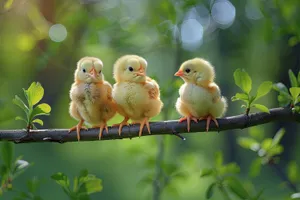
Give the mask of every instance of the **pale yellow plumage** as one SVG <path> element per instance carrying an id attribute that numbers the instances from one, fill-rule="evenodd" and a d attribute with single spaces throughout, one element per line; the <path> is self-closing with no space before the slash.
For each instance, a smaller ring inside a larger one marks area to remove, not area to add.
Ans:
<path id="1" fill-rule="evenodd" d="M 218 86 L 213 82 L 215 75 L 213 66 L 207 61 L 203 59 L 199 58 L 195 58 L 184 62 L 181 66 L 179 70 L 175 75 L 181 77 L 185 82 L 181 87 L 179 91 L 180 97 L 177 99 L 176 106 L 177 111 L 184 117 L 179 122 L 187 120 L 188 124 L 188 131 L 190 131 L 190 119 L 196 122 L 200 119 L 207 119 L 207 125 L 206 129 L 208 130 L 210 121 L 211 119 L 218 125 L 216 118 L 222 116 L 225 112 L 227 107 L 227 103 L 225 98 L 221 96 L 221 92 Z"/>
<path id="2" fill-rule="evenodd" d="M 116 106 L 112 98 L 112 86 L 108 82 L 104 80 L 104 76 L 102 72 L 103 65 L 101 60 L 93 57 L 84 57 L 78 62 L 76 71 L 75 72 L 75 81 L 72 85 L 70 92 L 71 103 L 70 104 L 70 112 L 71 116 L 79 121 L 78 125 L 70 129 L 70 131 L 77 130 L 77 137 L 80 141 L 80 130 L 84 121 L 96 127 L 100 127 L 99 139 L 101 138 L 104 127 L 108 133 L 107 125 L 107 121 L 115 115 L 116 111 Z"/>
<path id="3" fill-rule="evenodd" d="M 147 63 L 145 59 L 139 56 L 135 55 L 127 55 L 122 57 L 117 60 L 114 66 L 114 76 L 116 83 L 113 88 L 113 98 L 117 105 L 117 109 L 118 113 L 124 116 L 124 120 L 119 124 L 119 134 L 121 134 L 121 130 L 123 125 L 127 125 L 127 121 L 130 119 L 135 123 L 141 123 L 139 135 L 141 135 L 143 127 L 146 123 L 148 131 L 150 134 L 150 129 L 148 120 L 153 117 L 159 114 L 163 105 L 162 101 L 160 99 L 160 95 L 159 86 L 156 81 L 146 76 Z"/>

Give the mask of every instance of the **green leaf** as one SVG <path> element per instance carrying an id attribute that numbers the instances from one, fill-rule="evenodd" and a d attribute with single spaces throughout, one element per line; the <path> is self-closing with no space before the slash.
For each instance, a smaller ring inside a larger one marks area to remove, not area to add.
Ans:
<path id="1" fill-rule="evenodd" d="M 210 199 L 213 195 L 214 189 L 217 184 L 218 183 L 213 182 L 215 183 L 210 184 L 206 191 L 206 199 Z"/>
<path id="2" fill-rule="evenodd" d="M 25 103 L 23 102 L 21 98 L 16 95 L 15 94 L 15 98 L 12 100 L 14 104 L 21 108 L 27 115 L 29 111 L 29 109 Z"/>
<path id="3" fill-rule="evenodd" d="M 216 167 L 221 167 L 223 163 L 223 155 L 221 151 L 217 151 L 219 152 L 216 152 L 215 157 L 215 163 Z"/>
<path id="4" fill-rule="evenodd" d="M 233 177 L 226 177 L 226 179 L 225 180 L 230 190 L 234 193 L 239 197 L 242 199 L 248 199 L 249 197 L 249 195 L 239 180 Z"/>
<path id="5" fill-rule="evenodd" d="M 24 121 L 27 125 L 27 120 L 26 120 L 22 117 L 20 116 L 18 116 L 14 119 L 17 120 Z"/>
<path id="6" fill-rule="evenodd" d="M 261 159 L 262 158 L 256 158 L 256 159 L 252 161 L 250 168 L 249 174 L 251 177 L 255 177 L 259 175 L 261 170 L 261 164 L 262 166 Z"/>
<path id="7" fill-rule="evenodd" d="M 260 147 L 259 143 L 254 139 L 253 138 L 245 137 L 239 137 L 237 143 L 238 141 L 238 144 L 242 147 L 246 149 L 251 149 L 253 151 L 258 151 Z"/>
<path id="8" fill-rule="evenodd" d="M 42 126 L 43 126 L 43 121 L 40 119 L 35 119 L 31 122 L 39 124 Z"/>
<path id="9" fill-rule="evenodd" d="M 88 170 L 86 169 L 84 169 L 80 171 L 78 179 L 79 181 L 79 183 L 83 183 L 84 182 L 84 178 L 88 176 Z"/>
<path id="10" fill-rule="evenodd" d="M 245 102 L 249 102 L 249 99 L 247 94 L 243 93 L 235 93 L 237 94 L 230 99 L 233 101 L 241 100 Z"/>
<path id="11" fill-rule="evenodd" d="M 56 181 L 56 183 L 62 186 L 63 187 L 64 187 L 68 188 L 70 184 L 69 183 L 69 178 L 64 174 L 60 172 L 57 173 L 52 175 L 51 178 Z"/>
<path id="12" fill-rule="evenodd" d="M 270 81 L 266 81 L 262 83 L 258 88 L 256 96 L 256 100 L 262 97 L 263 96 L 265 96 L 268 92 L 269 94 L 269 92 L 272 88 L 272 82 Z"/>
<path id="13" fill-rule="evenodd" d="M 240 171 L 240 167 L 236 164 L 238 163 L 232 163 L 234 162 L 230 163 L 225 166 L 227 174 L 228 173 L 239 173 Z"/>
<path id="14" fill-rule="evenodd" d="M 282 145 L 276 145 L 271 148 L 267 150 L 267 153 L 269 157 L 272 157 L 276 155 L 280 155 L 283 151 L 284 150 Z"/>
<path id="15" fill-rule="evenodd" d="M 1 148 L 2 156 L 2 160 L 4 164 L 9 170 L 12 169 L 13 160 L 14 152 L 14 144 L 11 142 L 6 141 L 2 142 Z"/>
<path id="16" fill-rule="evenodd" d="M 212 175 L 214 172 L 214 170 L 210 168 L 205 168 L 201 170 L 200 177 L 203 177 Z"/>
<path id="17" fill-rule="evenodd" d="M 272 143 L 272 145 L 276 145 L 280 143 L 281 140 L 285 133 L 285 129 L 284 128 L 280 128 L 282 129 L 279 129 L 273 138 Z"/>
<path id="18" fill-rule="evenodd" d="M 280 94 L 277 98 L 280 106 L 285 106 L 289 104 L 290 104 L 292 98 L 289 94 L 288 96 Z"/>
<path id="19" fill-rule="evenodd" d="M 35 116 L 44 115 L 49 115 L 50 111 L 51 111 L 51 107 L 47 104 L 45 103 L 41 103 L 43 104 L 40 104 L 34 108 L 32 114 L 31 113 L 31 118 L 32 120 Z"/>
<path id="20" fill-rule="evenodd" d="M 39 82 L 33 82 L 30 86 L 26 91 L 27 97 L 28 95 L 28 100 L 30 107 L 34 106 L 36 104 L 43 98 L 44 94 L 44 89 Z"/>
<path id="21" fill-rule="evenodd" d="M 293 100 L 293 101 L 297 101 L 296 100 L 298 97 L 300 93 L 300 87 L 292 87 L 291 89 L 290 87 L 290 92 L 292 96 Z"/>
<path id="22" fill-rule="evenodd" d="M 253 108 L 254 107 L 258 109 L 263 112 L 270 113 L 269 109 L 265 106 L 261 104 L 253 104 Z"/>
<path id="23" fill-rule="evenodd" d="M 250 77 L 247 72 L 241 69 L 237 69 L 236 71 L 235 69 L 234 76 L 235 84 L 242 89 L 245 93 L 249 94 L 251 90 L 252 86 L 252 81 Z"/>
<path id="24" fill-rule="evenodd" d="M 271 138 L 267 138 L 263 140 L 261 144 L 262 149 L 267 150 L 272 147 L 273 141 Z"/>
<path id="25" fill-rule="evenodd" d="M 5 4 L 4 5 L 4 9 L 7 10 L 8 10 L 12 7 L 14 0 L 7 0 Z"/>
<path id="26" fill-rule="evenodd" d="M 78 191 L 78 194 L 91 194 L 96 192 L 100 192 L 101 191 L 103 187 L 102 188 L 102 183 L 101 179 L 94 179 L 96 180 L 91 180 L 86 182 L 81 185 Z"/>
<path id="27" fill-rule="evenodd" d="M 299 167 L 296 162 L 297 161 L 291 161 L 288 165 L 288 169 L 287 167 L 288 172 L 288 176 L 289 180 L 293 183 L 297 183 L 299 181 L 300 177 Z"/>
<path id="28" fill-rule="evenodd" d="M 295 75 L 291 69 L 290 68 L 288 72 L 290 81 L 292 87 L 298 87 L 298 83 L 297 79 Z"/>

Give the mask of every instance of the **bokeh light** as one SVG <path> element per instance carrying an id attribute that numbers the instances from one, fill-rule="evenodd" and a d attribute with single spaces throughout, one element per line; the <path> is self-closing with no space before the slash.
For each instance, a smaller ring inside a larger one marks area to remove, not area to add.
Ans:
<path id="1" fill-rule="evenodd" d="M 236 10 L 232 3 L 230 1 L 224 0 L 219 0 L 215 2 L 212 7 L 211 12 L 212 17 L 217 24 L 219 24 L 220 28 L 228 28 L 234 21 L 236 14 Z"/>
<path id="2" fill-rule="evenodd" d="M 67 31 L 64 25 L 60 24 L 55 24 L 51 26 L 49 30 L 49 36 L 52 41 L 57 42 L 61 42 L 66 39 L 67 35 Z"/>
<path id="3" fill-rule="evenodd" d="M 184 49 L 189 50 L 194 50 L 201 46 L 203 38 L 203 26 L 195 19 L 188 19 L 183 22 L 181 26 L 181 39 L 183 46 Z"/>
<path id="4" fill-rule="evenodd" d="M 27 34 L 23 33 L 25 34 L 20 34 L 17 38 L 16 42 L 18 49 L 20 49 L 22 51 L 29 51 L 33 49 L 36 43 L 36 42 L 35 38 L 31 35 Z"/>

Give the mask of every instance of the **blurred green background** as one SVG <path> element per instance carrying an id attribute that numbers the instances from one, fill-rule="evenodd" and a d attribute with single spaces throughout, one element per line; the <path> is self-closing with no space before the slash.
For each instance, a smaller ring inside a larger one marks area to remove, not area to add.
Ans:
<path id="1" fill-rule="evenodd" d="M 240 89 L 234 84 L 233 73 L 236 68 L 244 68 L 251 75 L 255 89 L 262 81 L 283 82 L 289 86 L 287 71 L 290 67 L 295 73 L 299 70 L 300 54 L 300 0 L 250 0 L 246 1 L 234 0 L 104 0 L 0 0 L 0 129 L 14 129 L 25 128 L 22 122 L 13 120 L 21 112 L 11 101 L 15 94 L 22 96 L 22 88 L 28 88 L 31 82 L 39 81 L 45 89 L 45 95 L 42 101 L 50 104 L 52 108 L 50 117 L 44 117 L 44 128 L 70 128 L 77 123 L 68 114 L 69 94 L 77 61 L 84 56 L 96 56 L 103 60 L 105 78 L 113 85 L 112 71 L 113 65 L 117 58 L 125 54 L 137 54 L 144 57 L 148 62 L 148 76 L 156 78 L 161 87 L 162 95 L 165 106 L 161 114 L 151 121 L 178 119 L 180 117 L 173 108 L 178 95 L 178 86 L 184 82 L 173 76 L 183 61 L 196 57 L 202 57 L 208 60 L 215 66 L 216 81 L 230 104 L 226 116 L 236 115 L 244 112 L 238 103 L 229 100 Z M 102 192 L 92 195 L 90 199 L 131 199 L 151 199 L 153 195 L 153 179 L 158 172 L 156 155 L 164 149 L 162 161 L 173 164 L 177 170 L 186 173 L 185 179 L 176 179 L 163 191 L 161 199 L 204 199 L 206 190 L 212 179 L 199 177 L 202 168 L 212 166 L 215 152 L 223 151 L 225 162 L 236 162 L 241 166 L 240 179 L 246 182 L 251 182 L 257 188 L 264 188 L 264 199 L 282 200 L 291 193 L 286 187 L 282 186 L 281 181 L 270 168 L 264 167 L 260 176 L 253 179 L 248 178 L 249 165 L 256 155 L 239 147 L 236 143 L 236 137 L 248 134 L 248 130 L 233 130 L 219 133 L 185 134 L 186 142 L 172 136 L 158 137 L 154 136 L 103 142 L 81 142 L 63 144 L 37 143 L 15 145 L 17 155 L 22 155 L 25 160 L 35 163 L 14 184 L 19 190 L 25 190 L 26 180 L 34 176 L 45 180 L 39 193 L 45 200 L 68 199 L 60 188 L 48 177 L 56 172 L 63 172 L 73 178 L 83 167 L 102 179 L 104 188 Z M 299 126 L 291 123 L 272 123 L 258 127 L 270 138 L 281 127 L 285 127 L 288 133 L 282 141 L 285 148 L 281 164 L 284 168 L 289 160 L 297 159 Z M 278 106 L 276 92 L 272 92 L 260 101 L 270 108 Z M 6 193 L 2 199 L 12 199 L 14 193 Z M 109 124 L 120 122 L 121 116 L 116 116 Z M 222 199 L 221 195 L 217 192 L 211 199 Z M 150 181 L 145 181 L 145 177 L 150 177 Z"/>

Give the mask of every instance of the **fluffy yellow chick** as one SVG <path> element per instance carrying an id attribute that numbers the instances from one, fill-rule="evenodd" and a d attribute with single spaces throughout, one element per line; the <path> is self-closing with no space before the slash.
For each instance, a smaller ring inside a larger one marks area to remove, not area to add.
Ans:
<path id="1" fill-rule="evenodd" d="M 120 115 L 124 116 L 124 120 L 119 124 L 114 124 L 119 126 L 119 136 L 121 133 L 122 128 L 124 125 L 128 125 L 128 120 L 131 119 L 135 123 L 140 123 L 139 137 L 141 136 L 143 128 L 146 124 L 149 134 L 151 134 L 149 123 L 149 119 L 159 114 L 162 108 L 163 104 L 160 98 L 160 93 L 159 86 L 156 81 L 146 76 L 147 63 L 145 59 L 139 56 L 135 55 L 125 55 L 117 60 L 114 66 L 114 78 L 116 82 L 113 88 L 113 98 L 117 105 L 117 110 Z"/>
<path id="2" fill-rule="evenodd" d="M 112 98 L 112 86 L 108 82 L 104 80 L 104 76 L 102 72 L 103 64 L 101 60 L 97 58 L 93 57 L 84 57 L 78 61 L 77 66 L 75 73 L 75 81 L 72 85 L 70 92 L 70 96 L 71 100 L 69 111 L 71 116 L 80 122 L 75 126 L 70 129 L 69 132 L 76 130 L 77 132 L 77 136 L 78 142 L 80 139 L 80 131 L 83 127 L 83 123 L 86 122 L 94 126 L 92 128 L 98 127 L 100 128 L 99 139 L 101 139 L 104 127 L 108 134 L 107 121 L 110 119 L 116 114 L 116 106 Z"/>
<path id="3" fill-rule="evenodd" d="M 174 75 L 181 77 L 185 82 L 181 87 L 179 91 L 180 97 L 177 99 L 176 106 L 177 111 L 184 117 L 179 120 L 179 122 L 187 121 L 187 127 L 188 133 L 190 130 L 190 121 L 192 120 L 198 123 L 198 120 L 207 119 L 206 128 L 207 132 L 209 129 L 210 121 L 213 120 L 217 127 L 219 126 L 216 117 L 222 116 L 225 112 L 227 108 L 227 103 L 225 98 L 221 96 L 221 92 L 217 84 L 214 82 L 215 74 L 213 66 L 207 61 L 203 59 L 199 58 L 194 58 L 186 61 L 181 65 L 179 70 Z"/>

